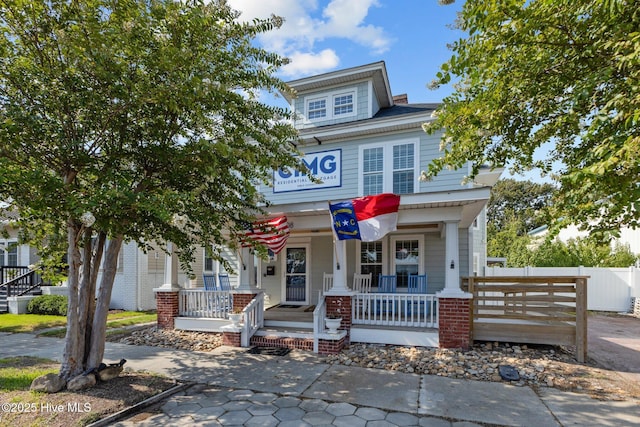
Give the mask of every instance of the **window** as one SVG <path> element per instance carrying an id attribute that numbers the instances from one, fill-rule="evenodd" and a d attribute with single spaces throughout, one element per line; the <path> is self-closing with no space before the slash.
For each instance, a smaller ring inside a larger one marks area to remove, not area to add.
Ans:
<path id="1" fill-rule="evenodd" d="M 395 273 L 397 277 L 397 287 L 408 287 L 408 276 L 417 274 L 419 273 L 420 253 L 420 245 L 418 240 L 395 240 L 393 245 L 394 249 L 394 259 Z"/>
<path id="2" fill-rule="evenodd" d="M 334 116 L 343 115 L 350 114 L 348 113 L 353 113 L 353 94 L 346 94 L 342 95 L 334 96 Z"/>
<path id="3" fill-rule="evenodd" d="M 414 144 L 393 145 L 393 193 L 398 194 L 406 194 L 414 192 L 414 147 L 413 149 Z"/>
<path id="4" fill-rule="evenodd" d="M 326 99 L 322 98 L 323 99 L 318 99 L 309 101 L 307 110 L 308 112 L 308 117 L 310 120 L 322 118 L 326 117 Z"/>
<path id="5" fill-rule="evenodd" d="M 18 247 L 17 242 L 13 241 L 0 241 L 0 266 L 18 266 Z"/>
<path id="6" fill-rule="evenodd" d="M 375 242 L 361 242 L 360 251 L 360 273 L 365 274 L 372 273 L 372 280 L 371 287 L 377 287 L 378 283 L 378 277 L 382 272 L 382 261 L 383 257 L 382 252 L 382 241 L 377 241 Z"/>
<path id="7" fill-rule="evenodd" d="M 365 149 L 363 152 L 363 187 L 365 195 L 373 195 L 383 193 L 383 147 L 376 147 L 378 148 Z"/>
<path id="8" fill-rule="evenodd" d="M 417 142 L 405 142 L 396 144 L 381 144 L 361 146 L 360 150 L 361 192 L 362 196 L 378 194 L 385 192 L 392 192 L 396 194 L 409 194 L 415 192 L 418 166 Z"/>
<path id="9" fill-rule="evenodd" d="M 344 91 L 322 94 L 324 95 L 311 97 L 306 99 L 306 118 L 310 121 L 318 121 L 329 120 L 352 116 L 356 116 L 356 90 L 351 91 Z"/>

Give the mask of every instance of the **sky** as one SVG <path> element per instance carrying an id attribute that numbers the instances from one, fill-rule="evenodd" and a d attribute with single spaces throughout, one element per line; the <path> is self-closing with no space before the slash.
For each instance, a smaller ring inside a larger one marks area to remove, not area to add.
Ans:
<path id="1" fill-rule="evenodd" d="M 249 21 L 255 18 L 265 18 L 273 14 L 285 19 L 281 28 L 260 35 L 257 42 L 263 48 L 289 58 L 291 62 L 278 73 L 279 77 L 286 81 L 381 61 L 385 62 L 393 95 L 407 94 L 410 103 L 423 103 L 440 102 L 454 90 L 451 84 L 435 90 L 426 87 L 434 79 L 442 64 L 453 55 L 447 46 L 464 37 L 465 33 L 453 28 L 458 13 L 462 8 L 465 0 L 458 0 L 448 5 L 440 5 L 438 0 L 227 0 L 233 8 L 242 12 L 240 19 Z M 533 170 L 522 175 L 513 175 L 506 170 L 501 177 L 540 182 L 550 182 L 550 177 L 541 177 L 539 170 Z M 287 107 L 286 101 L 270 98 L 261 101 Z M 545 156 L 546 148 L 541 151 L 540 156 Z"/>
<path id="2" fill-rule="evenodd" d="M 463 33 L 451 28 L 464 2 L 460 0 L 448 6 L 440 6 L 437 0 L 227 0 L 232 7 L 242 12 L 241 21 L 267 17 L 273 14 L 283 17 L 285 21 L 281 28 L 261 35 L 256 42 L 262 47 L 287 57 L 292 61 L 280 71 L 279 77 L 286 81 L 385 60 L 392 93 L 396 95 L 407 93 L 410 103 L 429 102 L 439 102 L 453 90 L 450 86 L 435 90 L 428 89 L 427 84 L 433 80 L 440 66 L 452 56 L 446 45 L 461 38 Z"/>

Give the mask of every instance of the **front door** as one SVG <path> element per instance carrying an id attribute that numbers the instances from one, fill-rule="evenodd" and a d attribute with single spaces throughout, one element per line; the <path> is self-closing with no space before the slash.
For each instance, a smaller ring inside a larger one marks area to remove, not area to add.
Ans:
<path id="1" fill-rule="evenodd" d="M 284 269 L 285 273 L 284 282 L 284 289 L 283 302 L 287 304 L 302 305 L 308 304 L 309 267 L 309 245 L 293 245 L 290 247 L 285 248 L 285 264 Z"/>

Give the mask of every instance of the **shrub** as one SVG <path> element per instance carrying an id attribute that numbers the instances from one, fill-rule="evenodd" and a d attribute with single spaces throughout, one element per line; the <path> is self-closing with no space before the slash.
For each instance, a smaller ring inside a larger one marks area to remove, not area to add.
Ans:
<path id="1" fill-rule="evenodd" d="M 27 312 L 32 314 L 55 315 L 66 316 L 67 312 L 68 301 L 66 296 L 58 295 L 42 295 L 36 297 L 29 302 L 27 306 Z"/>

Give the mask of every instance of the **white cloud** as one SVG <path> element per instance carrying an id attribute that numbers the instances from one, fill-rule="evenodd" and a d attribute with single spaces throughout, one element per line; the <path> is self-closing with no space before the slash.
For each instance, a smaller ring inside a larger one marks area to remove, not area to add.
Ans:
<path id="1" fill-rule="evenodd" d="M 291 62 L 282 68 L 283 73 L 288 76 L 296 76 L 317 74 L 336 68 L 340 61 L 336 53 L 330 49 L 325 49 L 318 53 L 304 53 L 296 52 L 290 55 Z"/>
<path id="2" fill-rule="evenodd" d="M 308 72 L 325 72 L 337 66 L 340 61 L 334 50 L 325 49 L 318 53 L 316 43 L 329 39 L 344 39 L 365 47 L 377 55 L 388 50 L 392 41 L 383 28 L 365 23 L 371 7 L 379 7 L 378 0 L 332 0 L 321 9 L 317 0 L 229 0 L 229 5 L 242 12 L 241 20 L 250 20 L 254 18 L 265 18 L 273 14 L 284 17 L 285 21 L 281 28 L 261 35 L 259 39 L 265 48 L 290 58 L 292 62 L 283 71 L 289 76 L 302 75 Z"/>

